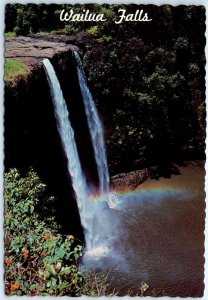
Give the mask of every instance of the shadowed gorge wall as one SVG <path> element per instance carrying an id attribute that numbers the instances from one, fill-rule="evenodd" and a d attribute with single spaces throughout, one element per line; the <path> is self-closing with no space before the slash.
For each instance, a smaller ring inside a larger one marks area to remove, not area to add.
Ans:
<path id="1" fill-rule="evenodd" d="M 45 73 L 42 67 L 33 71 L 31 77 L 26 80 L 21 79 L 16 87 L 6 84 L 5 87 L 5 172 L 10 168 L 15 167 L 23 173 L 27 172 L 30 167 L 37 171 L 42 181 L 46 183 L 51 194 L 56 196 L 57 217 L 66 232 L 70 227 L 70 234 L 74 229 L 76 236 L 82 237 L 82 233 L 76 203 L 70 183 L 70 179 L 67 175 L 65 160 L 59 136 L 57 130 L 49 88 Z M 89 179 L 96 184 L 97 180 L 97 175 L 85 115 L 76 75 L 75 67 L 72 58 L 72 52 L 66 54 L 55 56 L 52 62 L 54 64 L 69 110 L 70 117 L 74 128 L 79 152 L 83 167 L 86 172 Z"/>

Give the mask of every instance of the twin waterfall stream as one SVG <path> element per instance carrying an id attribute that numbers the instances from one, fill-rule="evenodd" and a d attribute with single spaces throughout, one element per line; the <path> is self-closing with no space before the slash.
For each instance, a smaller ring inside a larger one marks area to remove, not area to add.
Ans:
<path id="1" fill-rule="evenodd" d="M 96 162 L 98 171 L 100 187 L 100 192 L 102 193 L 104 192 L 109 193 L 109 175 L 106 155 L 102 124 L 100 119 L 94 102 L 92 96 L 88 87 L 80 57 L 78 53 L 74 52 L 75 57 L 77 62 L 77 70 L 79 82 L 84 104 L 88 122 L 88 124 L 91 136 L 94 152 Z"/>
<path id="2" fill-rule="evenodd" d="M 54 109 L 55 118 L 63 149 L 67 159 L 67 166 L 68 172 L 71 178 L 73 188 L 77 202 L 82 226 L 84 230 L 85 238 L 86 252 L 92 251 L 95 246 L 93 241 L 95 238 L 93 235 L 92 226 L 94 214 L 94 207 L 90 189 L 82 169 L 79 157 L 73 129 L 71 124 L 68 110 L 61 88 L 58 78 L 52 65 L 48 59 L 44 59 L 43 63 L 49 86 Z M 109 191 L 109 175 L 106 154 L 103 132 L 102 124 L 100 119 L 94 102 L 92 96 L 88 87 L 79 53 L 74 52 L 74 56 L 76 60 L 78 78 L 84 104 L 89 130 L 91 137 L 98 173 L 99 181 L 99 191 L 111 208 L 115 204 L 115 195 Z M 99 239 L 96 237 L 96 247 L 98 247 L 98 252 L 102 252 L 99 247 Z"/>

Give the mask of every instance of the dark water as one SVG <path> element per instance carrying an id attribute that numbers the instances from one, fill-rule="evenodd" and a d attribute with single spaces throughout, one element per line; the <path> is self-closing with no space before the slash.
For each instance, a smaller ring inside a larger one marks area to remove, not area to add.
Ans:
<path id="1" fill-rule="evenodd" d="M 138 292 L 142 281 L 150 285 L 146 295 L 193 297 L 199 297 L 203 295 L 204 286 L 203 282 L 204 272 L 204 233 L 205 205 L 204 180 L 204 171 L 197 167 L 180 168 L 181 175 L 174 175 L 169 179 L 149 180 L 142 184 L 135 192 L 119 195 L 119 202 L 114 209 L 110 209 L 104 204 L 98 204 L 93 227 L 94 229 L 95 249 L 84 258 L 83 268 L 105 271 L 110 270 L 109 278 L 113 287 L 119 291 L 119 295 L 125 295 L 130 288 L 134 293 Z M 99 250 L 106 247 L 107 250 L 100 254 Z"/>

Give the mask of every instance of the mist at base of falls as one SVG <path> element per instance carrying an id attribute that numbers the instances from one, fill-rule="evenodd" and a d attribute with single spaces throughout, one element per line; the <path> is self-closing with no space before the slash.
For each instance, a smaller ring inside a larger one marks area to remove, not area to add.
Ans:
<path id="1" fill-rule="evenodd" d="M 141 282 L 146 282 L 152 289 L 160 287 L 159 295 L 179 296 L 183 297 L 194 296 L 201 296 L 203 290 L 204 242 L 203 230 L 204 226 L 204 210 L 205 206 L 203 186 L 204 182 L 204 171 L 197 167 L 180 168 L 181 175 L 173 175 L 170 179 L 148 180 L 139 186 L 135 191 L 124 193 L 116 193 L 117 201 L 114 208 L 110 208 L 102 197 L 93 199 L 94 213 L 92 232 L 93 240 L 91 250 L 86 250 L 80 266 L 80 270 L 93 270 L 99 273 L 104 272 L 109 275 L 109 283 L 122 295 L 126 295 L 126 291 L 131 289 L 133 293 L 138 292 Z"/>

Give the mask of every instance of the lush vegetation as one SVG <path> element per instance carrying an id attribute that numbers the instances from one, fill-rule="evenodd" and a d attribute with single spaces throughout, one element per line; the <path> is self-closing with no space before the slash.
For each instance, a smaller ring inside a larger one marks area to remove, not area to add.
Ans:
<path id="1" fill-rule="evenodd" d="M 46 213 L 52 206 L 54 199 L 46 195 L 46 187 L 39 179 L 36 173 L 31 169 L 26 177 L 22 179 L 16 169 L 13 169 L 5 175 L 5 190 L 4 194 L 5 204 L 5 270 L 6 294 L 9 295 L 78 295 L 80 291 L 80 287 L 84 279 L 81 273 L 78 272 L 78 261 L 82 254 L 82 248 L 79 242 L 72 236 L 63 236 L 58 233 L 58 227 L 53 216 L 46 217 Z M 40 211 L 45 217 L 41 220 L 39 215 Z"/>
<path id="2" fill-rule="evenodd" d="M 205 104 L 204 81 L 204 54 L 197 56 L 195 52 L 197 46 L 187 37 L 176 38 L 172 46 L 168 44 L 152 45 L 137 37 L 131 36 L 124 42 L 113 41 L 106 52 L 106 43 L 98 46 L 95 50 L 91 50 L 86 54 L 85 65 L 93 94 L 106 119 L 108 134 L 108 145 L 110 160 L 115 165 L 121 165 L 123 161 L 128 162 L 144 159 L 150 162 L 170 161 L 174 159 L 194 158 L 195 157 L 203 158 L 205 146 Z"/>
<path id="3" fill-rule="evenodd" d="M 205 139 L 205 56 L 204 50 L 205 44 L 205 10 L 203 6 L 176 6 L 164 5 L 159 7 L 152 5 L 98 5 L 94 4 L 80 5 L 62 5 L 30 4 L 26 5 L 14 4 L 8 4 L 6 10 L 6 31 L 21 34 L 52 31 L 54 35 L 58 29 L 64 35 L 77 35 L 73 42 L 78 43 L 84 52 L 84 64 L 90 87 L 96 102 L 104 118 L 110 168 L 113 173 L 132 167 L 137 162 L 157 164 L 183 159 L 204 159 Z M 75 13 L 81 13 L 88 8 L 92 12 L 103 13 L 108 21 L 104 22 L 60 22 L 59 15 L 62 9 L 69 11 L 72 7 Z M 125 8 L 128 13 L 134 13 L 138 8 L 148 13 L 153 22 L 124 22 L 120 24 L 115 24 L 119 8 Z"/>
<path id="4" fill-rule="evenodd" d="M 109 159 L 112 171 L 135 167 L 136 160 L 139 164 L 169 165 L 172 160 L 195 159 L 204 159 L 205 143 L 205 116 L 206 112 L 205 105 L 205 55 L 204 51 L 205 43 L 205 16 L 203 7 L 189 6 L 172 7 L 167 5 L 162 7 L 147 6 L 145 9 L 154 20 L 148 24 L 139 24 L 135 22 L 125 23 L 119 26 L 112 23 L 111 29 L 106 22 L 101 29 L 102 34 L 96 36 L 91 46 L 87 48 L 84 58 L 85 68 L 93 95 L 105 119 Z M 136 10 L 136 6 L 126 6 L 128 11 L 132 12 Z"/>
<path id="5" fill-rule="evenodd" d="M 18 77 L 22 76 L 26 76 L 29 72 L 29 70 L 26 64 L 22 63 L 12 59 L 6 59 L 5 62 L 4 68 L 5 72 L 4 76 L 5 80 L 11 80 Z"/>
<path id="6" fill-rule="evenodd" d="M 6 32 L 5 35 L 5 37 L 15 37 L 16 36 L 15 32 Z"/>
<path id="7" fill-rule="evenodd" d="M 29 4 L 25 5 L 19 4 L 8 4 L 6 7 L 6 21 L 7 19 L 5 31 L 8 32 L 15 32 L 17 35 L 22 34 L 36 33 L 41 31 L 45 32 L 49 32 L 57 30 L 65 30 L 68 34 L 72 34 L 77 33 L 81 31 L 86 31 L 93 27 L 97 27 L 99 32 L 103 30 L 109 29 L 110 24 L 115 16 L 115 12 L 118 7 L 120 8 L 122 6 L 110 5 L 104 5 L 102 6 L 94 4 L 80 5 L 81 4 L 71 5 L 64 4 L 66 5 L 50 4 L 52 5 L 42 4 L 39 5 L 35 4 Z M 104 13 L 109 20 L 107 27 L 101 21 L 98 26 L 93 22 L 74 22 L 72 24 L 65 22 L 61 22 L 59 16 L 62 9 L 68 10 L 73 9 L 75 13 L 82 13 L 84 9 L 88 9 L 96 13 Z"/>

